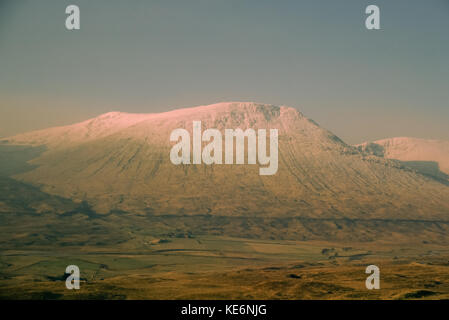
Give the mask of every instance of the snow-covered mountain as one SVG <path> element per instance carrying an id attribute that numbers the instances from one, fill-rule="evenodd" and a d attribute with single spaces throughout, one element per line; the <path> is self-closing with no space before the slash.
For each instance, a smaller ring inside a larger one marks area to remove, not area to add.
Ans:
<path id="1" fill-rule="evenodd" d="M 156 114 L 133 114 L 113 112 L 74 125 L 31 132 L 4 139 L 3 143 L 12 144 L 43 145 L 48 149 L 31 163 L 36 166 L 33 170 L 16 175 L 16 179 L 38 185 L 46 192 L 88 202 L 99 212 L 121 211 L 144 215 L 208 215 L 266 217 L 296 217 L 329 219 L 336 218 L 365 219 L 449 219 L 449 187 L 439 181 L 414 171 L 400 162 L 373 155 L 347 144 L 293 108 L 253 103 L 230 102 L 178 110 Z M 279 129 L 279 162 L 277 174 L 270 176 L 260 176 L 257 165 L 172 165 L 169 156 L 171 147 L 170 134 L 175 128 L 184 128 L 191 133 L 193 121 L 201 121 L 203 128 L 230 129 Z"/>
<path id="2" fill-rule="evenodd" d="M 395 137 L 361 144 L 357 146 L 360 150 L 374 154 L 389 159 L 396 159 L 401 161 L 406 165 L 424 174 L 427 174 L 439 178 L 449 180 L 449 141 L 434 140 L 405 137 Z"/>

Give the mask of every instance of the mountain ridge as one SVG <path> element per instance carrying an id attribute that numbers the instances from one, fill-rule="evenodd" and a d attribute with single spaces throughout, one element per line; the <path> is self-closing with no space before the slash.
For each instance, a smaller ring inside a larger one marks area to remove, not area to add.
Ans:
<path id="1" fill-rule="evenodd" d="M 283 217 L 359 219 L 407 219 L 446 220 L 449 216 L 449 187 L 409 169 L 400 162 L 371 155 L 345 143 L 329 131 L 321 127 L 294 108 L 264 104 L 232 102 L 175 110 L 165 113 L 134 116 L 113 112 L 102 116 L 112 124 L 107 127 L 91 125 L 94 131 L 88 136 L 85 129 L 72 131 L 73 127 L 63 136 L 60 131 L 42 131 L 37 135 L 21 135 L 7 139 L 9 143 L 44 143 L 49 149 L 31 162 L 35 169 L 13 176 L 18 180 L 40 186 L 46 192 L 80 201 L 87 201 L 97 212 L 106 213 L 115 210 L 141 215 L 198 215 L 272 217 Z M 227 128 L 279 129 L 279 171 L 273 177 L 259 177 L 258 168 L 250 165 L 174 165 L 169 161 L 170 133 L 174 128 L 184 128 L 191 133 L 193 120 L 200 120 L 204 128 L 216 128 L 221 131 Z"/>

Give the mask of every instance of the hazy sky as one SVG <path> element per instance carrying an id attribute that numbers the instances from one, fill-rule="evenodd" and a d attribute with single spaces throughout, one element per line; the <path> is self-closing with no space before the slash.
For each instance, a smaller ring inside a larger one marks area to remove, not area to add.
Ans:
<path id="1" fill-rule="evenodd" d="M 100 0 L 0 0 L 0 137 L 30 130 L 73 123 L 110 111 L 143 112 L 159 112 L 179 108 L 225 101 L 251 101 L 293 106 L 349 143 L 395 136 L 411 136 L 449 140 L 449 0 L 416 1 L 412 0 L 309 0 L 305 1 L 259 0 L 184 0 L 180 1 L 130 0 L 126 1 Z M 381 31 L 368 31 L 365 27 L 365 7 L 374 3 L 381 8 Z M 81 31 L 65 30 L 65 7 L 70 4 L 79 5 L 81 13 Z"/>

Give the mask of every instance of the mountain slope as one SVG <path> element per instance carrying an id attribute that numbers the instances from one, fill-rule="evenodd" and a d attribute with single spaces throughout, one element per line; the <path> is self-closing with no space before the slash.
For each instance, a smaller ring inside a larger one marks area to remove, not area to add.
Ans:
<path id="1" fill-rule="evenodd" d="M 434 140 L 405 137 L 398 137 L 369 142 L 358 145 L 359 150 L 390 159 L 396 159 L 401 161 L 406 165 L 422 173 L 441 179 L 449 181 L 449 141 Z"/>
<path id="2" fill-rule="evenodd" d="M 67 126 L 48 128 L 50 129 L 39 130 L 17 135 L 9 138 L 2 139 L 3 143 L 7 143 L 15 145 L 31 145 L 35 146 L 44 145 L 54 148 L 62 148 L 67 145 L 72 146 L 75 144 L 95 140 L 112 134 L 146 119 L 147 118 L 153 116 L 149 114 L 133 114 L 118 112 L 110 112 L 82 122 Z"/>
<path id="3" fill-rule="evenodd" d="M 368 154 L 346 144 L 330 132 L 320 127 L 293 108 L 251 103 L 233 102 L 178 110 L 164 113 L 135 115 L 122 113 L 107 114 L 75 125 L 44 130 L 8 138 L 7 144 L 45 145 L 48 150 L 31 162 L 36 168 L 30 171 L 16 175 L 17 179 L 40 186 L 46 192 L 79 200 L 86 200 L 99 212 L 105 213 L 117 210 L 143 215 L 199 215 L 265 217 L 295 217 L 329 219 L 411 219 L 446 220 L 449 216 L 449 187 L 411 170 L 399 162 Z M 172 144 L 169 139 L 172 130 L 182 127 L 192 132 L 192 121 L 202 121 L 203 129 L 216 128 L 223 132 L 227 128 L 279 129 L 279 170 L 274 176 L 259 176 L 259 165 L 173 165 L 168 158 Z"/>

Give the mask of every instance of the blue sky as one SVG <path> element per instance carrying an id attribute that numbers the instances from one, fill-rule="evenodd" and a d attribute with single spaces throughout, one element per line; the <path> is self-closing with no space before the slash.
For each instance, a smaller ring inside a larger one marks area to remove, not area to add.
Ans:
<path id="1" fill-rule="evenodd" d="M 260 0 L 148 1 L 80 0 L 62 1 L 2 0 L 0 4 L 0 137 L 30 130 L 73 123 L 110 111 L 143 112 L 160 112 L 179 108 L 225 101 L 250 101 L 294 106 L 350 144 L 394 136 L 410 136 L 449 140 L 449 0 L 413 1 L 409 0 L 381 1 L 342 0 L 272 1 Z M 381 30 L 369 31 L 364 28 L 365 7 L 370 4 L 379 5 L 381 12 Z M 65 30 L 65 7 L 70 4 L 79 5 L 81 13 L 81 31 Z"/>

